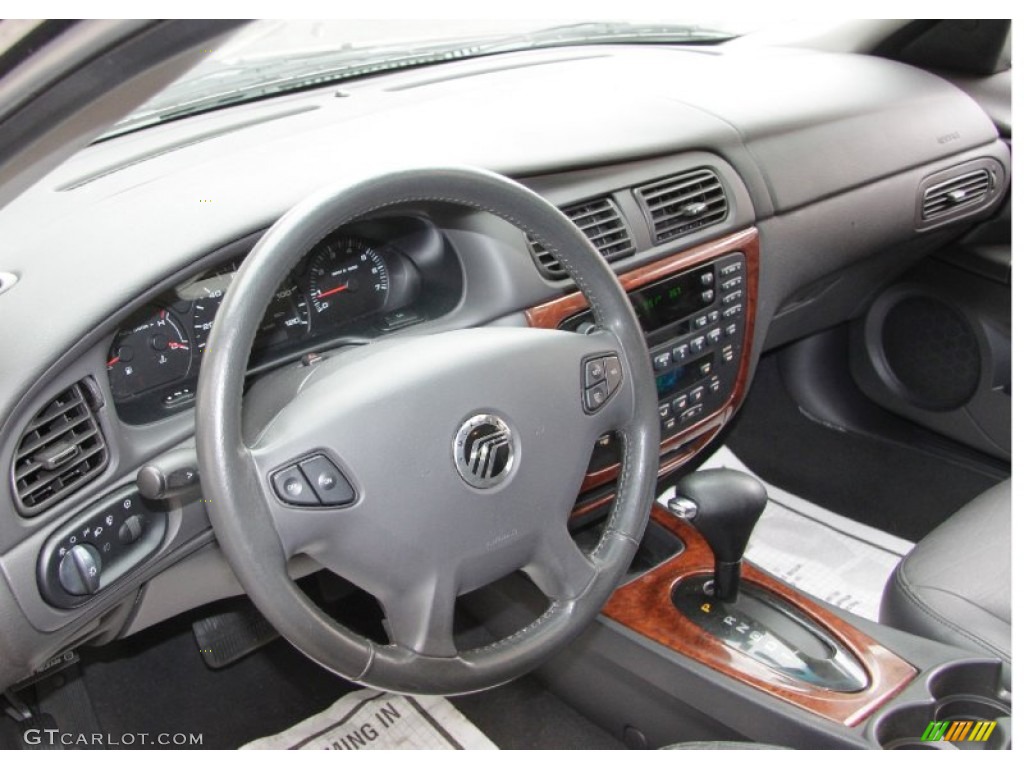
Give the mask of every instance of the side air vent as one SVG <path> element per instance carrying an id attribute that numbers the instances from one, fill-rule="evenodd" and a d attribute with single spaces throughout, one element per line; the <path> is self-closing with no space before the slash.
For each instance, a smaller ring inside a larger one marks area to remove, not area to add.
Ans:
<path id="1" fill-rule="evenodd" d="M 923 221 L 930 221 L 969 206 L 985 199 L 992 193 L 994 186 L 992 174 L 987 170 L 979 169 L 926 188 L 922 200 L 921 216 Z"/>
<path id="2" fill-rule="evenodd" d="M 618 208 L 610 198 L 602 198 L 573 205 L 562 209 L 565 213 L 609 262 L 623 258 L 635 252 L 635 245 Z M 541 245 L 530 237 L 529 243 L 532 255 L 542 274 L 551 279 L 561 279 L 567 277 L 567 273 L 562 265 Z"/>
<path id="3" fill-rule="evenodd" d="M 918 194 L 917 224 L 919 229 L 929 228 L 982 210 L 999 199 L 1005 185 L 1005 172 L 1002 164 L 992 158 L 979 158 L 931 175 L 921 182 Z"/>
<path id="4" fill-rule="evenodd" d="M 95 402 L 84 382 L 79 382 L 61 392 L 36 414 L 21 437 L 15 454 L 13 476 L 16 493 L 26 514 L 35 515 L 62 498 L 66 497 L 104 469 L 108 460 L 107 446 L 94 414 Z"/>
<path id="5" fill-rule="evenodd" d="M 723 221 L 728 213 L 728 201 L 721 181 L 712 169 L 702 168 L 682 174 L 666 178 L 638 187 L 634 191 L 648 219 L 655 243 L 667 241 Z"/>

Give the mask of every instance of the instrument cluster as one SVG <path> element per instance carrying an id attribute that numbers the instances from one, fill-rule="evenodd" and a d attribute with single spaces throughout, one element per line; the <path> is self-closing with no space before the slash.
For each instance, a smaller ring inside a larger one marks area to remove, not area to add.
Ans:
<path id="1" fill-rule="evenodd" d="M 459 299 L 450 279 L 453 255 L 429 251 L 445 250 L 438 238 L 412 234 L 393 242 L 357 232 L 339 231 L 327 237 L 302 259 L 273 296 L 258 330 L 250 359 L 251 372 L 293 360 L 310 351 L 351 342 L 358 343 L 436 317 L 451 309 Z M 114 337 L 108 354 L 107 369 L 112 395 L 120 417 L 128 423 L 144 423 L 160 419 L 192 403 L 199 371 L 220 307 L 244 258 L 239 256 L 196 276 L 133 315 Z M 433 281 L 440 290 L 424 291 Z M 439 277 L 438 270 L 449 272 Z"/>

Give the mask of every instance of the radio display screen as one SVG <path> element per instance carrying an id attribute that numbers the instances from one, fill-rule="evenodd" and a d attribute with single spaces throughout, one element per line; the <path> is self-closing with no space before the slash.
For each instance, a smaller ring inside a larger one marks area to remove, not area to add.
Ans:
<path id="1" fill-rule="evenodd" d="M 703 377 L 701 370 L 702 364 L 711 361 L 713 354 L 709 354 L 692 361 L 683 366 L 657 376 L 655 380 L 659 401 L 669 395 L 687 388 L 698 381 Z"/>
<path id="2" fill-rule="evenodd" d="M 654 331 L 672 323 L 678 321 L 712 303 L 713 299 L 713 289 L 702 282 L 704 274 L 713 274 L 712 267 L 688 272 L 653 284 L 630 294 L 630 298 L 642 328 L 646 332 Z"/>

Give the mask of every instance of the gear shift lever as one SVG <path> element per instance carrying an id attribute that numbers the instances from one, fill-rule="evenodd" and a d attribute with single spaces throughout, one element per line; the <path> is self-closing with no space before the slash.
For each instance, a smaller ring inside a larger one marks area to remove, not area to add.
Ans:
<path id="1" fill-rule="evenodd" d="M 722 601 L 731 603 L 736 601 L 740 583 L 740 564 L 752 530 L 766 506 L 767 496 L 764 486 L 754 477 L 732 469 L 712 469 L 693 473 L 683 479 L 676 487 L 676 497 L 669 501 L 668 508 L 675 515 L 690 522 L 703 536 L 713 552 L 715 561 L 714 595 Z"/>

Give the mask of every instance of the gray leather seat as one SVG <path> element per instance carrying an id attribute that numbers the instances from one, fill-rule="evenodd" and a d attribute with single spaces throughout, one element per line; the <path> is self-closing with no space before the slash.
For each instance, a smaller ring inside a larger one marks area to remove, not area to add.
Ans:
<path id="1" fill-rule="evenodd" d="M 1011 660 L 1011 508 L 1010 481 L 1006 480 L 973 500 L 923 539 L 901 562 L 890 578 L 882 600 L 881 619 L 883 623 L 950 644 Z"/>

